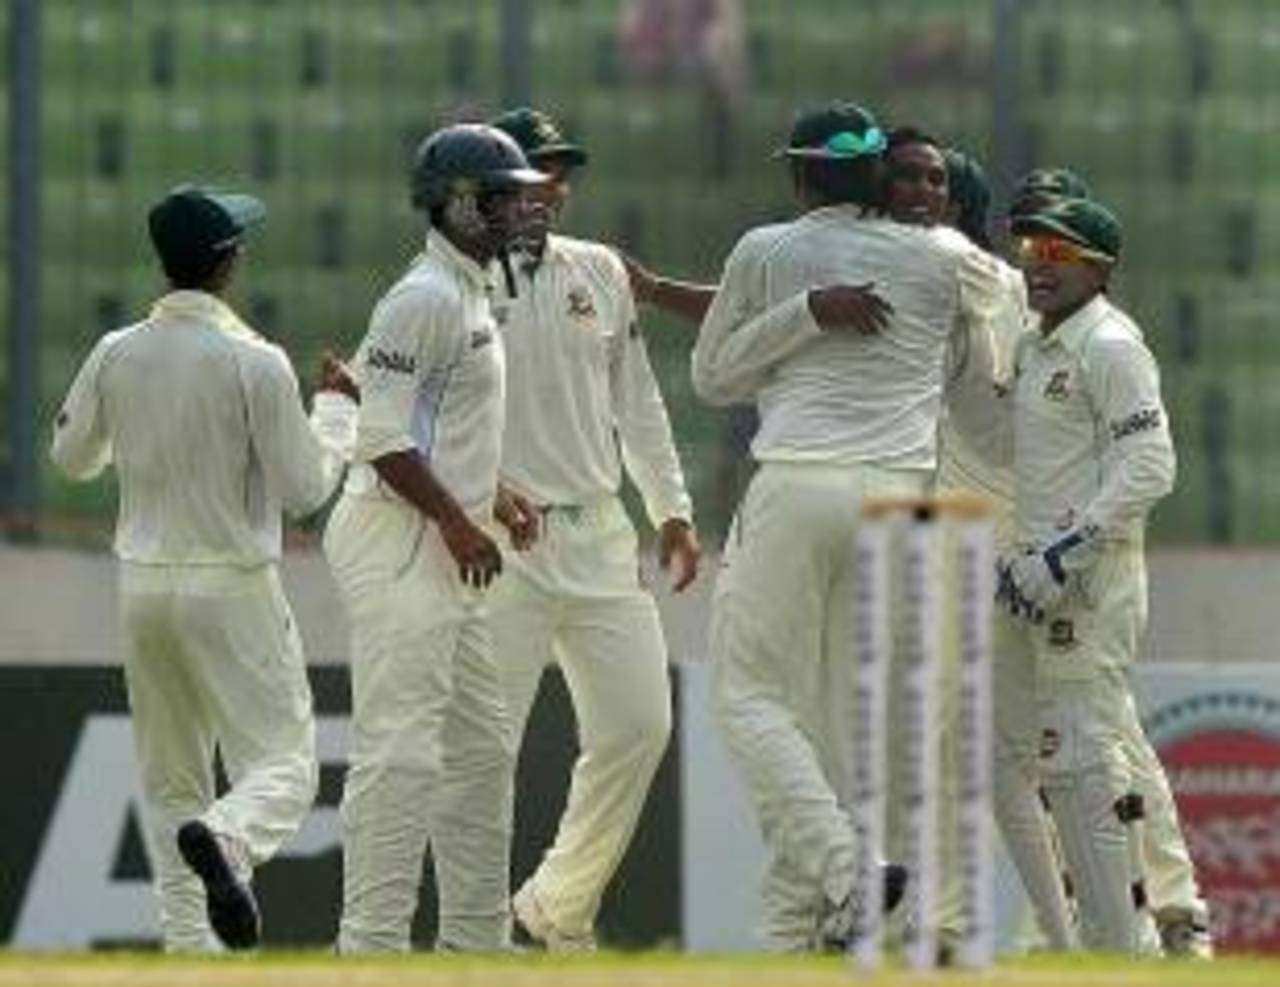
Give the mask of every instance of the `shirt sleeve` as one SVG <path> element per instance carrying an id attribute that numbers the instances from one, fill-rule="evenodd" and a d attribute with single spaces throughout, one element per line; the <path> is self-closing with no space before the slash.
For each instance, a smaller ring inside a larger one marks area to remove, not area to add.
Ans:
<path id="1" fill-rule="evenodd" d="M 672 517 L 692 521 L 692 505 L 676 450 L 668 415 L 636 318 L 634 300 L 624 280 L 619 286 L 624 298 L 622 315 L 627 324 L 615 340 L 610 369 L 615 421 L 625 467 L 643 498 L 649 518 L 655 529 Z M 625 273 L 619 268 L 620 277 L 625 278 Z"/>
<path id="2" fill-rule="evenodd" d="M 1126 526 L 1143 518 L 1149 509 L 1172 490 L 1176 474 L 1176 460 L 1167 415 L 1161 398 L 1158 368 L 1152 355 L 1139 339 L 1097 340 L 1086 350 L 1084 370 L 1102 438 L 1101 479 L 1099 491 L 1084 512 L 1084 526 L 1097 528 L 1103 535 L 1122 532 Z"/>
<path id="3" fill-rule="evenodd" d="M 769 296 L 768 271 L 764 259 L 766 241 L 749 236 L 741 240 L 728 259 L 720 284 L 701 326 L 692 357 L 692 375 L 695 392 L 710 405 L 726 405 L 751 400 L 777 364 L 803 346 L 820 337 L 821 331 L 809 308 L 807 290 L 773 303 Z"/>
<path id="4" fill-rule="evenodd" d="M 50 458 L 64 474 L 75 480 L 89 480 L 99 475 L 112 461 L 113 453 L 99 391 L 99 376 L 117 335 L 113 333 L 99 340 L 78 372 L 55 420 Z"/>
<path id="5" fill-rule="evenodd" d="M 1009 466 L 1013 458 L 1013 422 L 1009 386 L 1012 376 L 1012 348 L 1006 341 L 1018 338 L 1025 325 L 1021 297 L 1001 275 L 997 263 L 977 247 L 960 258 L 958 266 L 959 318 L 949 343 L 946 360 L 946 403 L 952 426 L 961 433 L 967 445 L 985 462 L 995 466 Z"/>
<path id="6" fill-rule="evenodd" d="M 286 511 L 295 516 L 304 516 L 320 508 L 333 492 L 343 472 L 355 415 L 355 403 L 340 395 L 317 396 L 316 409 L 310 420 L 305 412 L 296 377 L 285 353 L 272 349 L 264 360 L 246 365 L 245 384 L 250 433 L 268 488 L 277 492 Z"/>
<path id="7" fill-rule="evenodd" d="M 355 365 L 361 397 L 354 458 L 368 463 L 390 453 L 416 448 L 413 428 L 415 409 L 428 381 L 456 362 L 461 314 L 455 308 L 421 290 L 410 290 L 385 300 L 375 310 L 369 331 L 356 356 Z"/>

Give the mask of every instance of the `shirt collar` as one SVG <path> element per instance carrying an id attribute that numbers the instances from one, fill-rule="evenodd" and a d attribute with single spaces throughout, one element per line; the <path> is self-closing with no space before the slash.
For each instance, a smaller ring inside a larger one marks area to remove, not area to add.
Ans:
<path id="1" fill-rule="evenodd" d="M 434 229 L 428 229 L 426 241 L 426 253 L 456 271 L 467 281 L 482 292 L 491 290 L 494 283 L 492 265 L 482 265 L 474 259 L 460 250 L 442 234 Z"/>
<path id="2" fill-rule="evenodd" d="M 1074 356 L 1092 334 L 1093 329 L 1107 317 L 1112 307 L 1105 294 L 1100 293 L 1056 327 L 1054 331 L 1047 336 L 1040 334 L 1040 345 L 1045 348 L 1058 344 Z"/>
<path id="3" fill-rule="evenodd" d="M 254 333 L 225 302 L 216 296 L 202 291 L 186 289 L 177 289 L 163 296 L 154 303 L 152 311 L 152 317 L 179 317 L 194 318 L 214 325 L 221 330 L 234 333 Z"/>

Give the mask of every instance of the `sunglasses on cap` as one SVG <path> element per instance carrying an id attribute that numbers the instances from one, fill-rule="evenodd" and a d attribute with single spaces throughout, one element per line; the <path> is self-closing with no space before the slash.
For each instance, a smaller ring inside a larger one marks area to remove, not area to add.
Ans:
<path id="1" fill-rule="evenodd" d="M 1112 264 L 1112 258 L 1067 239 L 1050 235 L 1018 236 L 1013 241 L 1013 254 L 1015 262 L 1022 267 L 1037 263 L 1076 264 L 1091 263 Z"/>

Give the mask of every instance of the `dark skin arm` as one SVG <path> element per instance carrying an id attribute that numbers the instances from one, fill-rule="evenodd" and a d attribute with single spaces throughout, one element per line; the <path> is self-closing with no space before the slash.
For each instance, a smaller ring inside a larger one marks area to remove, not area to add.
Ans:
<path id="1" fill-rule="evenodd" d="M 672 574 L 672 592 L 680 593 L 692 583 L 698 574 L 701 549 L 696 533 L 688 521 L 681 518 L 670 518 L 661 525 L 659 532 L 658 557 L 660 568 Z"/>
<path id="2" fill-rule="evenodd" d="M 497 544 L 467 517 L 450 493 L 441 485 L 416 451 L 402 450 L 372 460 L 372 465 L 379 477 L 399 495 L 436 523 L 447 548 L 457 565 L 463 582 L 476 588 L 486 588 L 502 571 L 502 558 Z"/>
<path id="3" fill-rule="evenodd" d="M 808 305 L 815 320 L 824 332 L 854 331 L 862 335 L 877 335 L 885 329 L 893 312 L 892 306 L 876 293 L 873 282 L 860 285 L 836 285 L 809 290 Z"/>
<path id="4" fill-rule="evenodd" d="M 701 323 L 717 289 L 715 285 L 707 285 L 677 280 L 656 274 L 625 253 L 617 251 L 627 271 L 633 293 L 640 303 L 650 305 L 695 323 Z"/>
<path id="5" fill-rule="evenodd" d="M 893 311 L 892 306 L 876 293 L 874 283 L 859 285 L 837 285 L 811 290 L 809 294 L 809 307 L 820 327 L 825 331 L 834 332 L 852 330 L 864 335 L 875 335 L 884 330 Z M 618 251 L 629 277 L 633 293 L 638 301 L 653 306 L 697 324 L 701 323 L 717 290 L 717 286 L 681 281 L 656 274 L 625 253 Z"/>

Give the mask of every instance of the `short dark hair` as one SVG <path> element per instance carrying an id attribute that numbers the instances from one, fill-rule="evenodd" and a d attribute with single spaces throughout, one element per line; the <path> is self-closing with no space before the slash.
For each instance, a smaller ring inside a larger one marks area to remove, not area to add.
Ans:
<path id="1" fill-rule="evenodd" d="M 238 244 L 231 244 L 224 247 L 192 254 L 188 253 L 169 255 L 161 255 L 160 260 L 167 279 L 174 288 L 190 290 L 201 290 L 210 284 L 219 268 L 240 249 Z"/>
<path id="2" fill-rule="evenodd" d="M 895 148 L 901 146 L 923 144 L 942 150 L 943 146 L 941 142 L 925 131 L 910 125 L 903 125 L 890 130 L 887 136 L 886 151 L 886 156 L 892 153 Z"/>
<path id="3" fill-rule="evenodd" d="M 819 201 L 828 204 L 849 203 L 871 208 L 877 205 L 882 171 L 880 155 L 845 160 L 837 160 L 814 158 L 792 159 L 793 175 L 802 176 L 804 184 Z"/>

